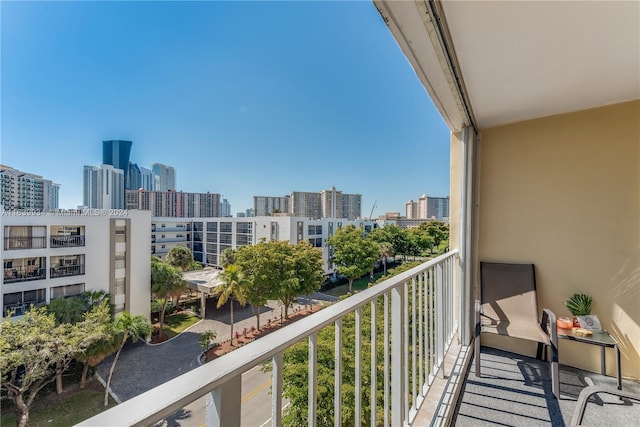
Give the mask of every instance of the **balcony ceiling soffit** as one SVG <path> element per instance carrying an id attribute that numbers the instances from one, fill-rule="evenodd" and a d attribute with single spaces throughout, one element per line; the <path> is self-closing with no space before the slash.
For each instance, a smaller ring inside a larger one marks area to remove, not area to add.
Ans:
<path id="1" fill-rule="evenodd" d="M 483 128 L 530 119 L 603 106 L 640 98 L 640 2 L 572 1 L 446 1 L 441 3 L 478 126 Z"/>
<path id="2" fill-rule="evenodd" d="M 589 2 L 585 1 L 542 2 L 538 1 L 491 1 L 473 0 L 440 2 L 475 120 L 480 129 L 525 120 L 608 105 L 640 98 L 640 1 Z M 443 62 L 442 50 L 433 34 L 433 26 L 423 1 L 373 1 L 446 122 L 453 131 L 459 130 L 466 120 L 447 64 Z"/>

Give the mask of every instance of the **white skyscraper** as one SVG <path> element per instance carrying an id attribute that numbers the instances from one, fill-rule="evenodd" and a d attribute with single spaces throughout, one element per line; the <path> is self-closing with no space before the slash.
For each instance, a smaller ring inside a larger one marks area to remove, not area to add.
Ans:
<path id="1" fill-rule="evenodd" d="M 84 169 L 83 184 L 84 188 L 83 197 L 83 204 L 89 208 L 106 209 L 125 209 L 124 191 L 125 179 L 123 170 L 117 169 L 110 165 L 101 165 L 100 167 L 88 166 L 84 165 Z"/>

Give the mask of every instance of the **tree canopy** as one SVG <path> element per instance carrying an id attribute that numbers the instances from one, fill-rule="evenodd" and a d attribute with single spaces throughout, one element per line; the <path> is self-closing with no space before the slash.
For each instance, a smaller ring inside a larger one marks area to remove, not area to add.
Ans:
<path id="1" fill-rule="evenodd" d="M 53 313 L 48 312 L 46 307 L 34 308 L 28 311 L 19 319 L 14 320 L 9 317 L 0 321 L 0 367 L 1 387 L 6 391 L 6 397 L 14 401 L 18 412 L 16 421 L 20 427 L 26 425 L 29 415 L 29 410 L 38 392 L 46 385 L 54 380 L 56 370 L 63 372 L 68 369 L 75 356 L 83 352 L 93 343 L 105 337 L 107 333 L 106 327 L 110 317 L 108 305 L 103 304 L 89 311 L 81 321 L 74 324 L 68 323 L 57 324 Z"/>
<path id="2" fill-rule="evenodd" d="M 286 317 L 288 317 L 288 311 L 296 297 L 308 294 L 318 290 L 321 284 L 323 272 L 321 250 L 312 247 L 308 242 L 301 242 L 295 245 L 285 241 L 262 241 L 255 245 L 241 247 L 236 254 L 236 262 L 247 275 L 249 281 L 245 295 L 252 306 L 259 326 L 259 319 L 260 307 L 266 304 L 268 299 L 277 299 L 281 301 L 284 307 Z"/>
<path id="3" fill-rule="evenodd" d="M 173 266 L 156 258 L 152 258 L 151 269 L 151 292 L 158 298 L 162 299 L 162 307 L 159 322 L 159 333 L 162 333 L 167 302 L 168 298 L 180 296 L 186 289 L 186 283 L 182 278 L 182 273 L 180 269 Z"/>
<path id="4" fill-rule="evenodd" d="M 361 229 L 351 225 L 338 229 L 336 233 L 327 240 L 327 245 L 332 246 L 333 250 L 332 262 L 336 264 L 338 268 L 338 273 L 343 275 L 349 280 L 349 292 L 352 291 L 353 280 L 361 277 L 368 272 L 372 270 L 379 255 L 379 250 L 377 244 L 371 239 L 366 239 Z"/>
<path id="5" fill-rule="evenodd" d="M 237 300 L 243 307 L 246 303 L 245 292 L 249 283 L 243 271 L 236 265 L 232 264 L 225 269 L 222 275 L 222 283 L 216 287 L 214 292 L 218 297 L 217 307 L 219 308 L 228 301 L 230 301 L 230 315 L 231 337 L 231 342 L 233 342 L 233 328 L 234 324 L 233 309 L 233 299 Z"/>
<path id="6" fill-rule="evenodd" d="M 166 257 L 166 262 L 170 265 L 174 267 L 178 268 L 183 271 L 187 271 L 192 265 L 194 261 L 193 256 L 191 252 L 188 248 L 180 246 L 176 246 L 169 251 Z"/>

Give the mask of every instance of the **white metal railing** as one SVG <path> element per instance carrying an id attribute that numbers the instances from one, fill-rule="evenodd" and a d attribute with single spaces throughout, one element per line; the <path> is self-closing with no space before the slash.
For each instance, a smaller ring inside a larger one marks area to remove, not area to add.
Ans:
<path id="1" fill-rule="evenodd" d="M 80 423 L 83 426 L 150 425 L 163 419 L 203 396 L 208 396 L 206 425 L 232 427 L 241 425 L 241 374 L 264 362 L 272 362 L 272 426 L 280 426 L 282 417 L 283 353 L 295 344 L 308 338 L 308 426 L 316 426 L 318 331 L 332 324 L 335 328 L 334 368 L 335 372 L 334 397 L 334 425 L 341 427 L 342 373 L 345 368 L 342 358 L 343 334 L 342 323 L 346 316 L 355 315 L 355 425 L 361 425 L 361 416 L 369 416 L 371 425 L 398 426 L 411 425 L 435 377 L 442 376 L 444 356 L 457 330 L 457 324 L 454 317 L 455 299 L 459 282 L 456 276 L 458 251 L 453 251 L 424 263 L 270 334 L 268 339 L 259 339 Z M 376 360 L 378 351 L 371 351 L 371 384 L 362 384 L 361 343 L 368 340 L 372 349 L 383 346 L 383 362 Z M 368 415 L 361 413 L 363 385 L 370 389 L 370 402 L 376 402 Z M 362 335 L 363 311 L 368 306 L 371 319 L 370 338 Z M 383 318 L 380 332 L 380 314 Z M 382 384 L 382 393 L 377 387 Z"/>

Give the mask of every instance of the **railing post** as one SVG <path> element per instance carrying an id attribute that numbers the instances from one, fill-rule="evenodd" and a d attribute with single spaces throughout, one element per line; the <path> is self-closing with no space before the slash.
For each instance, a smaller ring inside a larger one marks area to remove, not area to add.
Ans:
<path id="1" fill-rule="evenodd" d="M 272 361 L 272 427 L 281 427 L 282 409 L 283 377 L 283 354 L 280 352 L 273 356 Z"/>
<path id="2" fill-rule="evenodd" d="M 334 360 L 334 427 L 342 427 L 341 411 L 342 405 L 342 318 L 335 321 L 335 337 Z"/>
<path id="3" fill-rule="evenodd" d="M 217 388 L 207 395 L 206 410 L 206 427 L 241 427 L 241 376 L 238 375 Z"/>
<path id="4" fill-rule="evenodd" d="M 307 425 L 310 427 L 316 427 L 317 389 L 317 335 L 315 333 L 309 336 L 309 368 L 308 391 L 308 416 Z"/>
<path id="5" fill-rule="evenodd" d="M 404 323 L 404 285 L 400 284 L 391 290 L 391 426 L 400 426 L 404 425 L 404 407 L 405 403 L 404 388 L 404 358 L 403 353 L 405 344 L 403 327 Z"/>
<path id="6" fill-rule="evenodd" d="M 438 377 L 444 378 L 444 347 L 445 337 L 446 317 L 444 301 L 443 270 L 442 262 L 435 266 L 436 280 L 435 292 L 436 304 L 435 312 L 436 310 L 436 352 Z"/>

